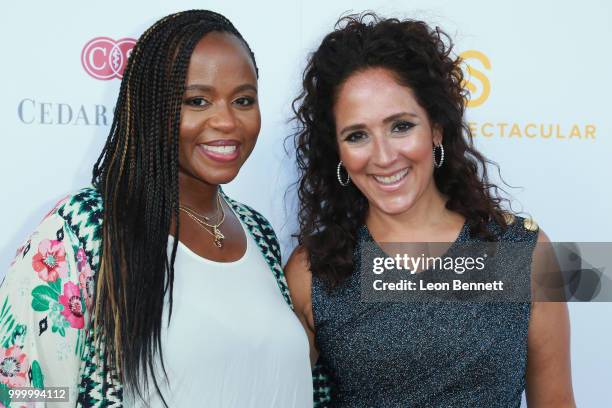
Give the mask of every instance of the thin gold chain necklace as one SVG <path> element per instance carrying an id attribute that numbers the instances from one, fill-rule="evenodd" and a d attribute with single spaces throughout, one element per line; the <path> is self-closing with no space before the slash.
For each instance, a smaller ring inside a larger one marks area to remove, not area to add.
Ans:
<path id="1" fill-rule="evenodd" d="M 201 220 L 206 224 L 210 221 L 212 217 L 208 217 L 204 215 L 199 213 L 194 209 L 188 206 L 179 204 L 179 208 L 186 212 L 190 213 L 196 217 Z M 216 204 L 217 212 L 221 214 L 218 218 L 223 218 L 225 214 L 224 213 L 221 203 L 220 195 L 217 194 Z M 223 221 L 222 219 L 218 224 L 222 223 Z"/>
<path id="2" fill-rule="evenodd" d="M 198 213 L 194 210 L 188 207 L 179 204 L 179 210 L 182 211 L 205 230 L 213 236 L 213 241 L 215 245 L 219 248 L 223 248 L 223 241 L 225 237 L 221 232 L 219 228 L 223 223 L 225 219 L 225 213 L 222 206 L 219 194 L 217 194 L 217 206 L 221 213 L 221 216 L 219 222 L 215 224 L 210 224 L 203 219 L 209 220 L 209 218 Z"/>

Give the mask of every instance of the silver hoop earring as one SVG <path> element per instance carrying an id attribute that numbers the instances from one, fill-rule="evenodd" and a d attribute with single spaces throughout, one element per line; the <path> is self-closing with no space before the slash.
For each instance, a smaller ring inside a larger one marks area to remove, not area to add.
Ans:
<path id="1" fill-rule="evenodd" d="M 434 165 L 436 168 L 440 168 L 442 165 L 444 161 L 444 149 L 442 144 L 440 144 L 433 147 L 433 159 Z M 440 147 L 440 160 L 439 163 L 436 159 L 436 148 Z"/>
<path id="2" fill-rule="evenodd" d="M 337 178 L 340 185 L 344 187 L 348 186 L 350 182 L 350 176 L 347 170 L 347 177 L 346 181 L 343 182 L 343 181 L 340 174 L 342 165 L 342 161 L 339 161 L 337 168 Z"/>

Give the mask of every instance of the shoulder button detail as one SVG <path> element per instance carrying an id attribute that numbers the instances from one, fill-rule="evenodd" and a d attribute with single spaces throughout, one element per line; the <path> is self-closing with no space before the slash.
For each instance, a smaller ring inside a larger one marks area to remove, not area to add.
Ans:
<path id="1" fill-rule="evenodd" d="M 534 231 L 538 230 L 539 226 L 538 225 L 533 219 L 527 218 L 525 218 L 523 224 L 525 229 L 529 230 L 530 231 Z"/>

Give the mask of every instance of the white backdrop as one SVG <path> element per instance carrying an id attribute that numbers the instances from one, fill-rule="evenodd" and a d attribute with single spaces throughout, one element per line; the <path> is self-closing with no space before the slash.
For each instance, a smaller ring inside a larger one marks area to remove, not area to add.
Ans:
<path id="1" fill-rule="evenodd" d="M 285 260 L 294 244 L 289 237 L 295 229 L 295 195 L 283 196 L 294 176 L 293 159 L 283 151 L 283 139 L 290 134 L 290 101 L 297 95 L 305 59 L 343 12 L 371 9 L 384 15 L 418 18 L 440 26 L 455 39 L 457 54 L 463 54 L 471 70 L 470 82 L 474 103 L 467 114 L 480 149 L 501 166 L 503 179 L 518 189 L 510 189 L 515 209 L 532 215 L 553 241 L 612 241 L 612 191 L 610 154 L 612 150 L 612 119 L 608 97 L 612 95 L 610 41 L 612 37 L 612 3 L 594 0 L 572 2 L 519 0 L 514 2 L 466 1 L 358 1 L 290 0 L 282 2 L 213 1 L 131 2 L 112 0 L 89 5 L 78 1 L 48 2 L 25 1 L 5 4 L 0 32 L 4 49 L 0 73 L 0 126 L 5 147 L 0 152 L 0 175 L 1 179 L 0 224 L 5 234 L 0 241 L 0 264 L 4 272 L 17 248 L 57 199 L 89 183 L 92 165 L 107 136 L 120 80 L 97 80 L 86 72 L 80 58 L 84 46 L 95 37 L 134 38 L 161 16 L 183 9 L 208 8 L 227 15 L 250 43 L 260 68 L 260 100 L 263 122 L 257 147 L 239 177 L 225 189 L 230 195 L 259 209 L 272 223 L 282 241 Z M 612 304 L 608 303 L 571 304 L 573 380 L 577 403 L 584 407 L 612 407 Z"/>

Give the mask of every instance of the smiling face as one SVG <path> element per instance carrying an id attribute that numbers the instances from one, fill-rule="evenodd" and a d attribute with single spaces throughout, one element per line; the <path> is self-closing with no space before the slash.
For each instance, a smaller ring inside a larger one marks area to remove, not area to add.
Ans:
<path id="1" fill-rule="evenodd" d="M 229 33 L 211 32 L 198 42 L 192 54 L 188 68 L 181 112 L 179 144 L 179 172 L 211 185 L 227 183 L 233 179 L 254 148 L 260 128 L 261 122 L 257 94 L 257 79 L 254 65 L 246 48 L 239 39 Z"/>
<path id="2" fill-rule="evenodd" d="M 432 127 L 426 111 L 419 105 L 411 89 L 400 84 L 392 72 L 383 68 L 370 68 L 352 75 L 343 83 L 338 91 L 334 108 L 336 134 L 340 157 L 354 184 L 366 196 L 371 209 L 375 209 L 387 214 L 400 214 L 412 208 L 423 195 L 437 192 L 433 177 L 433 164 L 432 147 L 441 143 L 442 139 L 441 133 Z"/>

